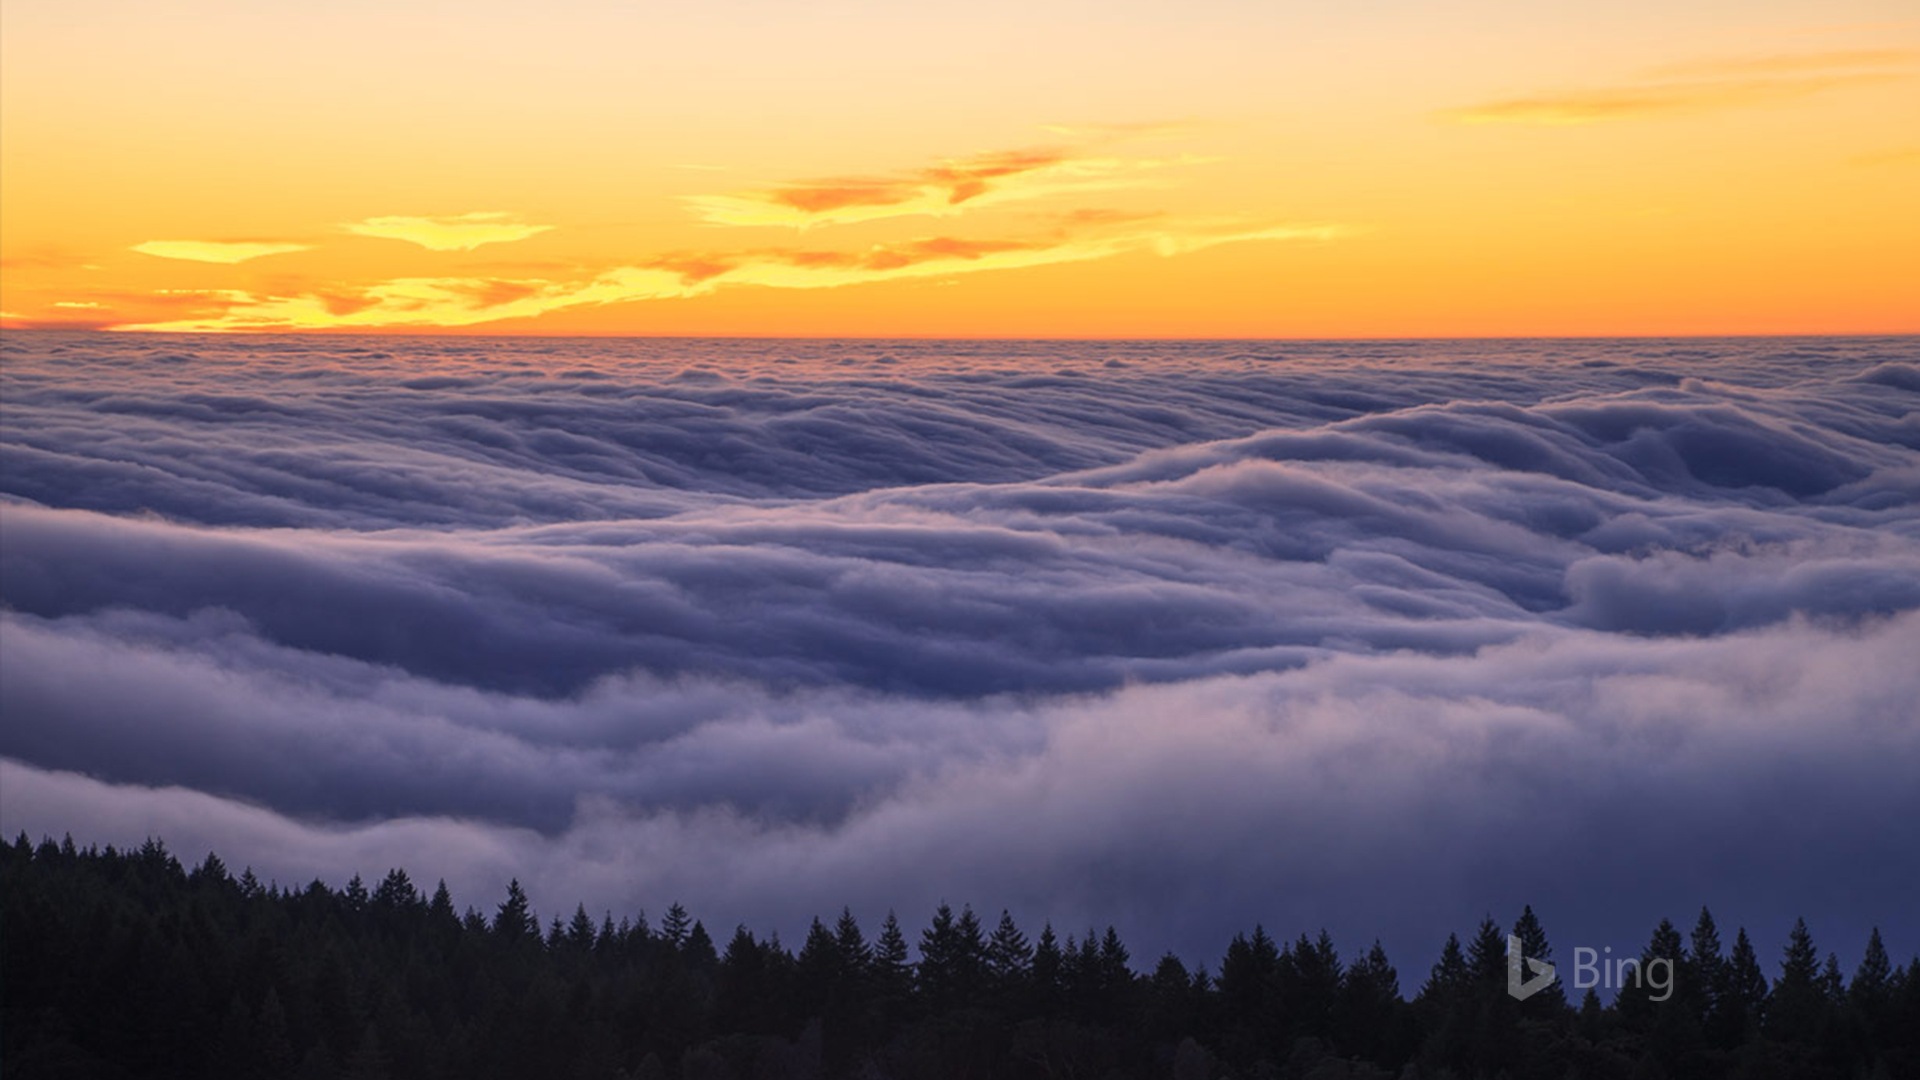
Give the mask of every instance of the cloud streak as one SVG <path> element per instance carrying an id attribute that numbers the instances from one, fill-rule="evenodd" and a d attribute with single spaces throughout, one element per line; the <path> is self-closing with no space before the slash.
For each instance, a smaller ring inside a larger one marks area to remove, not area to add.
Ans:
<path id="1" fill-rule="evenodd" d="M 435 252 L 470 251 L 485 245 L 520 241 L 552 230 L 554 226 L 523 223 L 505 212 L 475 212 L 462 215 L 433 217 L 407 216 L 380 216 L 345 225 L 346 231 L 360 236 L 405 241 Z"/>
<path id="2" fill-rule="evenodd" d="M 256 241 L 221 241 L 162 240 L 144 242 L 133 246 L 131 250 L 159 258 L 220 264 L 237 264 L 268 256 L 311 250 L 311 245 L 286 242 Z"/>
<path id="3" fill-rule="evenodd" d="M 1441 111 L 1439 118 L 1460 124 L 1511 124 L 1564 126 L 1760 106 L 1803 98 L 1834 90 L 1911 77 L 1920 55 L 1904 50 L 1855 50 L 1699 62 L 1656 68 L 1651 77 L 1616 86 L 1519 96 Z"/>
<path id="4" fill-rule="evenodd" d="M 777 248 L 667 254 L 634 265 L 611 268 L 587 280 L 564 281 L 479 278 L 402 278 L 362 288 L 284 296 L 247 296 L 214 315 L 120 326 L 135 331 L 196 332 L 462 326 L 533 317 L 570 308 L 700 296 L 724 287 L 747 286 L 784 289 L 819 289 L 1017 269 L 1103 259 L 1143 251 L 1172 257 L 1226 244 L 1262 241 L 1328 241 L 1345 233 L 1343 227 L 1326 223 L 1264 224 L 1224 221 L 1105 222 L 1097 218 L 1066 218 L 1060 228 L 1038 237 L 993 239 L 935 236 L 850 250 Z"/>
<path id="5" fill-rule="evenodd" d="M 950 217 L 963 211 L 1018 202 L 1112 190 L 1144 183 L 1146 174 L 1178 164 L 1191 164 L 1200 159 L 1132 159 L 1088 156 L 1082 151 L 1061 146 L 993 152 L 950 159 L 916 170 L 887 175 L 847 177 L 792 183 L 726 194 L 686 196 L 684 201 L 706 222 L 719 225 L 809 227 L 847 224 L 910 216 Z"/>

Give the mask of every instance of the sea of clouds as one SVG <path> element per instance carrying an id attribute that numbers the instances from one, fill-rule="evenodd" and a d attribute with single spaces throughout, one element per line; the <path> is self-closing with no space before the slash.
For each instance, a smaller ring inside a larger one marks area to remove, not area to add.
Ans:
<path id="1" fill-rule="evenodd" d="M 765 342 L 155 337 L 15 333 L 0 349 L 0 829 L 126 845 L 157 834 L 188 862 L 210 850 L 286 885 L 405 868 L 488 911 L 518 875 L 544 915 L 688 906 L 722 933 L 738 922 L 794 938 L 809 916 L 849 905 L 870 924 L 892 907 L 914 926 L 943 898 L 1071 931 L 1114 922 L 1138 951 L 1215 959 L 1231 933 L 1260 921 L 1284 936 L 1326 927 L 1349 949 L 1381 936 L 1411 989 L 1445 933 L 1534 904 L 1557 943 L 1637 949 L 1661 915 L 1687 922 L 1703 903 L 1772 944 L 1799 913 L 1846 959 L 1877 923 L 1901 956 L 1920 945 L 1920 377 L 1915 339 L 1317 344 Z"/>

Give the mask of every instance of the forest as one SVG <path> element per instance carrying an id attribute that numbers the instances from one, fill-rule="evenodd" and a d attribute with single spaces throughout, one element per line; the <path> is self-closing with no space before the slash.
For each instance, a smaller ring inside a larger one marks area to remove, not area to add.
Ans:
<path id="1" fill-rule="evenodd" d="M 1591 990 L 1571 1001 L 1560 982 L 1522 1001 L 1508 994 L 1507 934 L 1520 938 L 1525 956 L 1555 960 L 1546 932 L 1529 907 L 1506 928 L 1492 918 L 1446 941 L 1430 971 L 1402 976 L 1380 946 L 1344 958 L 1326 933 L 1277 938 L 1259 925 L 1233 937 L 1216 966 L 1193 969 L 1174 956 L 1137 960 L 1114 928 L 1028 934 L 1009 917 L 941 906 L 916 933 L 892 916 L 866 929 L 848 912 L 814 921 L 797 948 L 739 927 L 718 937 L 677 903 L 653 919 L 575 911 L 542 924 L 517 880 L 490 912 L 457 908 L 445 884 L 425 891 L 398 868 L 377 882 L 283 888 L 231 870 L 214 854 L 188 870 L 158 839 L 126 851 L 21 837 L 0 847 L 0 1068 L 12 1080 L 42 1077 L 241 1078 L 559 1078 L 563 1080 L 784 1080 L 788 1078 L 1303 1078 L 1895 1078 L 1920 1076 L 1920 958 L 1896 964 L 1874 931 L 1850 977 L 1798 922 L 1779 958 L 1761 958 L 1741 928 L 1729 942 L 1704 908 L 1687 932 L 1662 920 L 1639 959 L 1670 963 L 1670 987 L 1630 983 L 1605 1004 Z"/>

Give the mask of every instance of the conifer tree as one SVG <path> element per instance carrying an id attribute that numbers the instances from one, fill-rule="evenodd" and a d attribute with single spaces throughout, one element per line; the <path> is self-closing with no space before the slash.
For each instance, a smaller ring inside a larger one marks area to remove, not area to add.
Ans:
<path id="1" fill-rule="evenodd" d="M 372 898 L 374 906 L 386 912 L 391 913 L 413 908 L 418 902 L 419 898 L 411 880 L 403 869 L 393 868 L 376 888 Z"/>
<path id="2" fill-rule="evenodd" d="M 1483 918 L 1467 948 L 1466 960 L 1477 995 L 1489 999 L 1496 993 L 1504 997 L 1506 981 L 1506 941 L 1500 925 L 1489 915 Z"/>
<path id="3" fill-rule="evenodd" d="M 1721 1018 L 1715 1042 L 1724 1047 L 1729 1047 L 1757 1036 L 1764 1022 L 1771 996 L 1768 984 L 1745 928 L 1739 928 L 1728 959 L 1725 982 L 1718 1004 Z"/>
<path id="4" fill-rule="evenodd" d="M 1521 914 L 1513 926 L 1512 935 L 1519 940 L 1523 957 L 1551 964 L 1553 960 L 1552 948 L 1543 926 L 1530 905 L 1525 905 Z M 1535 1016 L 1559 1012 L 1568 1007 L 1561 980 L 1557 980 L 1537 992 L 1520 1005 L 1524 1014 Z M 1522 978 L 1532 977 L 1533 971 L 1522 964 Z"/>
<path id="5" fill-rule="evenodd" d="M 1855 1001 L 1877 1004 L 1883 1002 L 1889 988 L 1893 975 L 1892 965 L 1884 946 L 1879 928 L 1875 926 L 1871 932 L 1860 963 L 1849 988 L 1849 997 Z"/>
<path id="6" fill-rule="evenodd" d="M 515 878 L 510 880 L 507 898 L 500 905 L 493 923 L 493 931 L 501 940 L 518 941 L 534 937 L 540 932 L 528 899 L 519 881 Z"/>
<path id="7" fill-rule="evenodd" d="M 440 879 L 428 906 L 428 914 L 431 921 L 442 924 L 450 924 L 456 922 L 458 917 L 445 880 Z"/>
<path id="8" fill-rule="evenodd" d="M 1710 1038 L 1716 1034 L 1721 998 L 1726 994 L 1728 975 L 1716 924 L 1708 908 L 1703 906 L 1691 934 L 1679 991 Z"/>
<path id="9" fill-rule="evenodd" d="M 1003 909 L 996 927 L 987 944 L 986 957 L 988 970 L 997 991 L 1003 994 L 1015 992 L 1024 985 L 1031 972 L 1033 949 L 1015 923 L 1009 911 Z"/>
<path id="10" fill-rule="evenodd" d="M 842 961 L 850 975 L 857 978 L 865 976 L 872 961 L 872 954 L 858 923 L 849 908 L 844 906 L 835 926 L 834 936 Z"/>
<path id="11" fill-rule="evenodd" d="M 889 909 L 874 946 L 873 971 L 876 988 L 882 997 L 904 1000 L 912 988 L 915 974 L 910 958 L 907 941 L 895 913 Z"/>
<path id="12" fill-rule="evenodd" d="M 1846 991 L 1846 1003 L 1857 1037 L 1871 1047 L 1889 1041 L 1884 1037 L 1891 1032 L 1890 1020 L 1900 973 L 1894 969 L 1876 925 L 1872 930 L 1859 965 Z"/>
<path id="13" fill-rule="evenodd" d="M 1035 942 L 1031 967 L 1031 982 L 1036 999 L 1043 1013 L 1048 1013 L 1057 1008 L 1064 985 L 1064 957 L 1051 923 L 1047 921 Z"/>
<path id="14" fill-rule="evenodd" d="M 970 905 L 964 905 L 955 926 L 955 940 L 956 948 L 954 973 L 962 1000 L 970 1004 L 977 1002 L 986 989 L 987 977 L 987 963 L 986 938 L 981 921 Z"/>
<path id="15" fill-rule="evenodd" d="M 1472 981 L 1472 972 L 1457 935 L 1450 933 L 1419 994 L 1419 999 L 1445 1007 L 1451 1004 L 1466 992 Z"/>
<path id="16" fill-rule="evenodd" d="M 837 939 L 816 916 L 812 921 L 797 957 L 798 968 L 807 996 L 825 999 L 844 979 L 844 968 Z"/>
<path id="17" fill-rule="evenodd" d="M 717 966 L 718 958 L 715 946 L 709 934 L 699 920 L 695 920 L 686 935 L 682 953 L 689 967 L 698 970 L 709 970 Z M 777 947 L 777 936 L 772 939 L 772 944 Z"/>
<path id="18" fill-rule="evenodd" d="M 1822 982 L 1819 956 L 1804 919 L 1797 919 L 1784 950 L 1780 976 L 1775 982 L 1765 1023 L 1768 1035 L 1784 1042 L 1810 1044 L 1818 1038 L 1825 1011 L 1826 992 Z"/>
<path id="19" fill-rule="evenodd" d="M 1369 950 L 1347 967 L 1342 975 L 1334 1012 L 1335 1042 L 1361 1057 L 1376 1061 L 1388 1060 L 1397 1049 L 1398 1035 L 1396 1020 L 1400 1004 L 1398 975 L 1377 938 Z"/>
<path id="20" fill-rule="evenodd" d="M 662 922 L 661 937 L 667 945 L 676 951 L 681 950 L 686 943 L 690 930 L 692 921 L 690 915 L 682 905 L 676 901 L 670 905 Z"/>
<path id="21" fill-rule="evenodd" d="M 928 927 L 922 931 L 919 947 L 919 959 L 916 970 L 916 980 L 921 992 L 940 1007 L 948 1005 L 953 995 L 955 956 L 958 949 L 954 914 L 948 903 L 942 902 L 938 906 Z"/>
<path id="22" fill-rule="evenodd" d="M 369 893 L 360 876 L 357 872 L 350 879 L 342 895 L 347 910 L 352 913 L 358 914 L 366 910 L 369 902 Z"/>

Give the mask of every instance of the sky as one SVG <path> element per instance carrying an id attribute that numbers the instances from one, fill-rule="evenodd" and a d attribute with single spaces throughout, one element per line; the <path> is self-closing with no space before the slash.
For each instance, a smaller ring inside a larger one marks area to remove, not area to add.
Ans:
<path id="1" fill-rule="evenodd" d="M 1905 2 L 1509 3 L 1001 2 L 940 6 L 869 3 L 664 5 L 565 0 L 264 5 L 234 1 L 10 0 L 0 19 L 0 326 L 171 330 L 325 330 L 515 334 L 951 337 L 1320 337 L 1876 333 L 1920 331 L 1920 20 Z"/>

